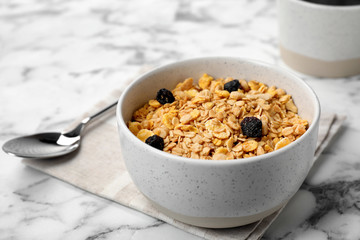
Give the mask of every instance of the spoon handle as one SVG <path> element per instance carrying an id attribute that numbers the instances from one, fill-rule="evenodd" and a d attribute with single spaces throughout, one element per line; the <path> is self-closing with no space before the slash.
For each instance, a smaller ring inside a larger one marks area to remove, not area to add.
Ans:
<path id="1" fill-rule="evenodd" d="M 111 104 L 103 109 L 90 116 L 86 118 L 81 121 L 84 124 L 86 124 L 94 120 L 104 113 L 108 111 L 117 105 L 118 101 L 115 101 L 115 102 Z"/>
<path id="2" fill-rule="evenodd" d="M 75 137 L 80 136 L 81 133 L 87 124 L 95 120 L 100 116 L 111 109 L 117 105 L 118 101 L 116 101 L 108 106 L 92 115 L 89 116 L 84 119 L 72 130 L 66 133 L 64 133 L 65 136 L 70 137 Z"/>

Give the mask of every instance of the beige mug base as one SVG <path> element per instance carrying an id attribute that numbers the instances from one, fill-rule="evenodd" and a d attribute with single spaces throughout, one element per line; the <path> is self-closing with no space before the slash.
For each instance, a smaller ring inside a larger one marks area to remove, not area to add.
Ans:
<path id="1" fill-rule="evenodd" d="M 352 76 L 360 74 L 360 58 L 354 59 L 345 60 L 337 61 L 326 61 L 313 58 L 302 55 L 287 49 L 280 45 L 280 53 L 283 60 L 287 65 L 295 70 L 308 75 L 319 77 L 324 77 L 335 78 Z"/>
<path id="2" fill-rule="evenodd" d="M 195 217 L 183 215 L 172 211 L 168 209 L 163 207 L 149 199 L 155 208 L 156 208 L 161 212 L 170 217 L 184 223 L 195 226 L 209 228 L 229 228 L 243 226 L 260 220 L 270 215 L 280 209 L 284 204 L 279 205 L 266 211 L 253 215 L 241 217 Z"/>

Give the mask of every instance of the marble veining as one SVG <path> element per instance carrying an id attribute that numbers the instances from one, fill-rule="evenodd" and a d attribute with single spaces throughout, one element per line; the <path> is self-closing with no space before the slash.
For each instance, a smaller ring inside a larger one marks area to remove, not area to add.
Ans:
<path id="1" fill-rule="evenodd" d="M 314 225 L 318 223 L 320 219 L 330 211 L 334 210 L 340 214 L 344 214 L 347 210 L 360 210 L 360 180 L 353 181 L 340 181 L 333 183 L 323 184 L 316 186 L 306 185 L 302 187 L 312 193 L 316 198 L 317 208 L 308 220 L 309 224 Z"/>
<path id="2" fill-rule="evenodd" d="M 176 0 L 172 1 L 160 0 L 151 1 L 139 0 L 128 1 L 122 0 L 82 0 L 68 1 L 15 0 L 0 2 L 0 144 L 13 137 L 45 130 L 58 130 L 65 127 L 83 112 L 116 89 L 123 87 L 146 66 L 152 67 L 187 58 L 218 55 L 251 58 L 286 67 L 279 57 L 275 0 L 220 1 L 212 0 Z M 0 151 L 0 239 L 176 239 L 201 239 L 153 218 L 88 193 L 22 165 L 19 159 L 6 155 Z M 360 125 L 360 76 L 338 79 L 316 78 L 295 73 L 302 77 L 317 93 L 323 110 L 347 115 L 346 125 L 322 155 L 309 174 L 302 188 L 294 197 L 279 217 L 266 232 L 264 239 L 333 239 L 360 240 L 360 151 L 359 147 Z"/>

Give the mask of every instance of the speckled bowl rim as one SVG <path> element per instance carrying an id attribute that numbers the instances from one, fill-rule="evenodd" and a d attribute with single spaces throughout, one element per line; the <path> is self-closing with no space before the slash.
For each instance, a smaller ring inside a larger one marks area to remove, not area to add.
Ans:
<path id="1" fill-rule="evenodd" d="M 285 0 L 291 2 L 304 6 L 315 9 L 327 11 L 355 11 L 360 10 L 360 4 L 354 5 L 338 6 L 322 4 L 318 3 L 314 3 L 300 0 Z"/>
<path id="2" fill-rule="evenodd" d="M 316 130 L 320 117 L 320 103 L 318 98 L 313 89 L 303 80 L 294 74 L 281 67 L 269 64 L 261 61 L 250 59 L 234 57 L 211 57 L 191 58 L 160 66 L 153 69 L 146 73 L 141 75 L 135 80 L 124 90 L 119 99 L 116 109 L 116 119 L 121 131 L 124 131 L 125 136 L 130 138 L 131 140 L 139 143 L 139 147 L 143 147 L 147 150 L 166 158 L 171 159 L 175 161 L 184 162 L 188 164 L 225 166 L 243 164 L 263 161 L 271 157 L 274 157 L 281 154 L 286 151 L 290 151 L 299 143 L 306 140 L 307 136 L 311 134 L 311 132 Z M 312 101 L 315 109 L 315 113 L 310 126 L 306 132 L 299 138 L 297 140 L 278 150 L 258 156 L 228 160 L 216 160 L 194 159 L 179 156 L 159 150 L 146 144 L 136 137 L 128 128 L 122 115 L 122 105 L 128 92 L 132 89 L 135 88 L 138 83 L 144 80 L 155 72 L 161 71 L 169 67 L 173 67 L 180 64 L 191 61 L 203 61 L 206 60 L 230 60 L 241 61 L 269 68 L 289 77 L 298 84 L 305 87 L 313 97 Z"/>

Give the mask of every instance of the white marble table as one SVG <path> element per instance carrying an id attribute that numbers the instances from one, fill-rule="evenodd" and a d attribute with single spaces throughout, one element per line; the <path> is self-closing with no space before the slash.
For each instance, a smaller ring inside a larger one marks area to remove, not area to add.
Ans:
<path id="1" fill-rule="evenodd" d="M 0 145 L 10 138 L 39 131 L 60 129 L 114 89 L 122 86 L 122 81 L 137 74 L 144 65 L 155 66 L 191 57 L 221 55 L 236 56 L 257 59 L 278 65 L 284 65 L 280 60 L 277 45 L 276 5 L 274 0 L 240 1 L 236 0 L 218 1 L 163 0 L 147 1 L 143 0 L 43 1 L 30 0 L 24 1 L 2 1 L 0 8 Z M 0 239 L 200 239 L 160 221 L 83 191 L 25 166 L 17 159 L 0 152 Z M 360 76 L 340 79 L 324 79 L 302 76 L 313 88 L 319 96 L 323 109 L 347 115 L 346 125 L 322 156 L 309 175 L 304 186 L 280 217 L 265 234 L 265 239 L 360 239 Z"/>

